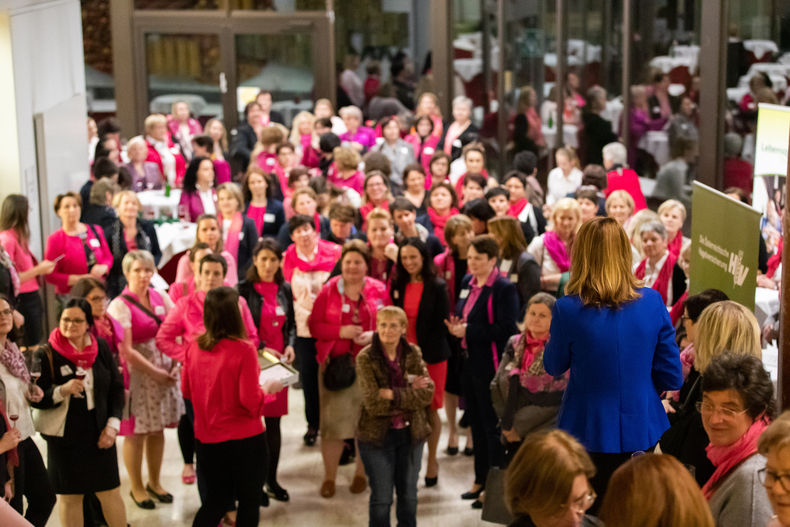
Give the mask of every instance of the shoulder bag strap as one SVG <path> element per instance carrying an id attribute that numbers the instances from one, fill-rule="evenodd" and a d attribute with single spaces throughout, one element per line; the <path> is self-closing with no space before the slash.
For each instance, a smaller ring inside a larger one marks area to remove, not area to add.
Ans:
<path id="1" fill-rule="evenodd" d="M 139 309 L 145 314 L 154 320 L 159 327 L 162 323 L 162 320 L 147 308 L 139 302 L 130 296 L 122 293 L 121 297 L 128 301 Z"/>

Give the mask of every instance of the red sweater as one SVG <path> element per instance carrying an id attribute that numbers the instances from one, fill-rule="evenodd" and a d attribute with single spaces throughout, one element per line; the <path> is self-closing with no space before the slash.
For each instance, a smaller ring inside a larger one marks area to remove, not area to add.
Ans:
<path id="1" fill-rule="evenodd" d="M 647 208 L 646 202 L 637 173 L 631 169 L 625 168 L 613 170 L 607 174 L 607 188 L 603 191 L 607 198 L 614 190 L 624 190 L 631 195 L 635 205 L 634 209 L 634 213 Z"/>
<path id="2" fill-rule="evenodd" d="M 183 389 L 185 397 L 193 402 L 195 437 L 203 443 L 215 443 L 246 438 L 263 433 L 265 429 L 260 418 L 263 414 L 265 394 L 259 383 L 260 369 L 255 348 L 246 341 L 223 339 L 210 351 L 200 349 L 197 342 L 193 342 L 188 353 L 190 360 L 185 363 Z"/>

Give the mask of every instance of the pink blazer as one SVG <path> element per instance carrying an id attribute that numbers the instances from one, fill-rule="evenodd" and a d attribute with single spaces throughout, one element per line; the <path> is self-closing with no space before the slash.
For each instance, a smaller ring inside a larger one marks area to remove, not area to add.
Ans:
<path id="1" fill-rule="evenodd" d="M 204 213 L 204 209 L 202 201 L 198 192 L 187 192 L 185 191 L 180 194 L 179 206 L 186 205 L 190 222 L 196 222 L 198 217 Z M 212 189 L 213 196 L 215 204 L 217 208 L 217 201 L 216 190 Z"/>
<path id="2" fill-rule="evenodd" d="M 66 255 L 58 261 L 53 272 L 45 277 L 46 281 L 54 285 L 58 294 L 68 294 L 70 290 L 68 279 L 70 275 L 87 274 L 89 271 L 84 248 L 79 236 L 68 236 L 62 228 L 49 236 L 44 256 L 48 260 L 53 260 L 62 255 Z M 91 226 L 87 226 L 87 235 L 86 242 L 96 257 L 96 263 L 106 265 L 109 271 L 113 263 L 113 257 L 100 226 L 94 225 L 98 239 L 94 234 Z"/>
<path id="3" fill-rule="evenodd" d="M 176 282 L 185 282 L 194 283 L 194 276 L 188 254 L 184 254 L 179 260 L 177 267 Z M 238 275 L 236 261 L 234 257 L 227 251 L 222 250 L 221 254 L 227 263 L 227 273 L 225 279 L 225 284 L 232 287 L 236 285 L 238 281 Z"/>
<path id="4" fill-rule="evenodd" d="M 16 233 L 12 228 L 4 231 L 0 232 L 0 243 L 11 258 L 18 273 L 28 271 L 36 265 L 36 261 L 29 248 L 25 247 L 20 243 Z M 20 284 L 19 293 L 25 293 L 39 290 L 36 278 L 32 278 Z"/>
<path id="5" fill-rule="evenodd" d="M 198 291 L 180 299 L 169 313 L 158 330 L 155 339 L 156 345 L 159 350 L 175 360 L 182 362 L 186 360 L 187 350 L 194 340 L 205 331 L 203 323 L 203 314 L 206 291 Z M 247 335 L 247 340 L 256 347 L 258 342 L 257 330 L 246 300 L 239 298 L 239 306 Z M 176 341 L 179 336 L 181 342 Z"/>

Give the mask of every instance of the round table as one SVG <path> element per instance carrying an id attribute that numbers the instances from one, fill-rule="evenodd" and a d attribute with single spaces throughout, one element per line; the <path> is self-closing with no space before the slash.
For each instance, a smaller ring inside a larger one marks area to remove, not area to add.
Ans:
<path id="1" fill-rule="evenodd" d="M 171 189 L 169 197 L 164 195 L 165 190 L 152 190 L 142 191 L 137 193 L 138 198 L 142 206 L 142 214 L 145 219 L 178 218 L 178 206 L 181 194 L 181 189 Z"/>
<path id="2" fill-rule="evenodd" d="M 159 269 L 163 268 L 174 256 L 192 247 L 195 241 L 196 233 L 196 223 L 166 223 L 155 226 L 157 236 L 162 256 L 159 263 Z"/>

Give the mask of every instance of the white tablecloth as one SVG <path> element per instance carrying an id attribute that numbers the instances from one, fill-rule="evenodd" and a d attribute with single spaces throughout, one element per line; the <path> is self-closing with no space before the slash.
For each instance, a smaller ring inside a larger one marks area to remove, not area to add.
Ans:
<path id="1" fill-rule="evenodd" d="M 771 81 L 773 85 L 773 92 L 784 92 L 787 88 L 787 77 L 782 73 L 777 73 L 769 72 L 767 74 Z M 751 79 L 751 76 L 747 74 L 739 78 L 739 87 L 743 87 L 748 89 L 749 80 Z"/>
<path id="2" fill-rule="evenodd" d="M 544 56 L 544 62 L 545 66 L 552 68 L 556 68 L 557 64 L 557 58 L 556 53 L 546 53 Z M 583 65 L 582 58 L 572 55 L 567 55 L 567 66 L 579 66 Z"/>
<path id="3" fill-rule="evenodd" d="M 567 54 L 578 58 L 586 63 L 601 61 L 601 46 L 590 43 L 580 39 L 568 39 L 567 44 Z"/>
<path id="4" fill-rule="evenodd" d="M 664 73 L 668 73 L 676 67 L 683 66 L 687 67 L 691 74 L 695 73 L 696 62 L 693 58 L 684 56 L 677 56 L 673 57 L 667 56 L 657 56 L 650 60 L 650 66 L 658 69 Z"/>
<path id="5" fill-rule="evenodd" d="M 779 292 L 776 290 L 758 287 L 757 286 L 755 294 L 755 315 L 761 328 L 764 327 L 765 323 L 775 321 L 780 309 Z"/>
<path id="6" fill-rule="evenodd" d="M 643 136 L 638 145 L 638 146 L 651 154 L 660 167 L 661 166 L 670 160 L 668 136 L 667 132 L 660 130 L 658 131 L 649 131 Z"/>
<path id="7" fill-rule="evenodd" d="M 733 102 L 739 104 L 745 94 L 746 95 L 749 91 L 749 87 L 742 87 L 738 86 L 740 87 L 727 88 L 726 93 L 727 91 L 727 96 L 728 100 Z"/>
<path id="8" fill-rule="evenodd" d="M 786 76 L 790 76 L 790 63 L 769 63 L 761 62 L 759 63 L 755 63 L 751 65 L 747 73 L 747 77 L 751 78 L 755 73 L 762 72 L 770 74 Z"/>
<path id="9" fill-rule="evenodd" d="M 159 268 L 163 268 L 176 254 L 188 249 L 194 244 L 196 233 L 196 224 L 192 223 L 166 223 L 155 227 L 162 256 L 159 264 Z"/>
<path id="10" fill-rule="evenodd" d="M 778 58 L 777 62 L 781 64 L 788 65 L 790 65 L 790 52 L 786 52 Z"/>
<path id="11" fill-rule="evenodd" d="M 674 47 L 674 57 L 685 57 L 691 59 L 693 63 L 695 69 L 697 68 L 698 62 L 700 47 L 696 45 L 678 45 Z"/>
<path id="12" fill-rule="evenodd" d="M 563 129 L 563 141 L 564 145 L 573 147 L 574 148 L 578 148 L 578 128 L 576 125 L 568 124 L 564 124 Z M 542 131 L 547 143 L 550 147 L 554 145 L 556 138 L 556 125 L 551 128 L 545 125 L 542 126 Z"/>
<path id="13" fill-rule="evenodd" d="M 770 40 L 746 40 L 743 42 L 745 50 L 752 52 L 757 59 L 761 59 L 766 53 L 778 53 L 778 47 L 776 43 Z"/>
<path id="14" fill-rule="evenodd" d="M 154 190 L 138 192 L 137 195 L 143 207 L 142 213 L 144 218 L 148 219 L 161 218 L 178 218 L 178 204 L 180 200 L 181 189 L 171 189 L 170 196 L 166 197 L 163 190 Z"/>

